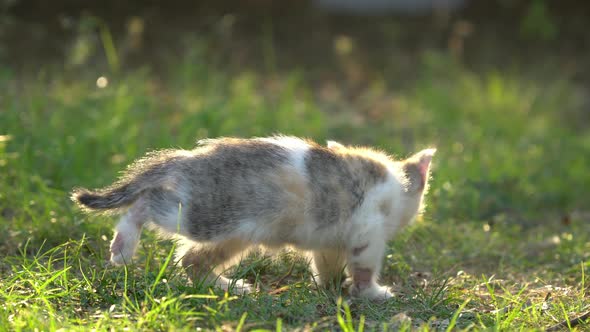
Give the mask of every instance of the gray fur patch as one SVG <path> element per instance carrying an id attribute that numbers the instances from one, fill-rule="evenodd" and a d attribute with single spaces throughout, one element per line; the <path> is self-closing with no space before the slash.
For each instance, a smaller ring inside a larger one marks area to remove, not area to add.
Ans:
<path id="1" fill-rule="evenodd" d="M 190 200 L 184 203 L 183 209 L 186 217 L 187 228 L 195 240 L 210 240 L 218 236 L 223 236 L 236 229 L 239 225 L 240 220 L 249 219 L 270 219 L 281 214 L 284 191 L 268 174 L 286 163 L 288 158 L 288 152 L 278 145 L 257 140 L 224 139 L 206 142 L 209 148 L 203 158 L 198 155 L 185 161 L 182 166 L 183 172 L 182 187 L 187 188 Z"/>
<path id="2" fill-rule="evenodd" d="M 343 220 L 348 220 L 356 209 L 363 203 L 367 191 L 376 184 L 384 180 L 387 172 L 384 165 L 365 156 L 349 153 L 341 153 L 337 150 L 325 148 L 315 144 L 310 149 L 305 158 L 306 169 L 309 176 L 309 182 L 313 196 L 312 201 L 311 212 L 316 222 L 320 227 L 336 223 Z"/>

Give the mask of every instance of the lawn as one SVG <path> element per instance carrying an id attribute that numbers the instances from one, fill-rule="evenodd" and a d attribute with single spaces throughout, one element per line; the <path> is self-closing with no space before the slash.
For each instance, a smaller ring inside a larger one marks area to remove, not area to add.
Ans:
<path id="1" fill-rule="evenodd" d="M 589 330 L 590 324 L 578 318 L 590 311 L 590 210 L 588 204 L 590 181 L 590 138 L 587 88 L 580 87 L 550 54 L 533 63 L 517 62 L 510 66 L 472 65 L 445 49 L 424 47 L 411 62 L 410 71 L 398 56 L 363 55 L 354 36 L 336 35 L 328 69 L 281 62 L 281 49 L 271 41 L 277 36 L 267 33 L 253 39 L 261 46 L 261 63 L 252 66 L 224 65 L 210 48 L 219 35 L 192 36 L 182 52 L 156 69 L 148 65 L 125 67 L 116 48 L 109 48 L 108 28 L 99 31 L 96 66 L 38 63 L 28 70 L 0 64 L 0 321 L 0 330 L 196 330 L 290 330 L 294 329 L 341 330 L 542 330 L 559 324 L 562 329 Z M 389 245 L 381 282 L 393 286 L 397 297 L 382 303 L 347 298 L 346 294 L 317 288 L 303 257 L 285 251 L 273 259 L 254 254 L 230 272 L 258 285 L 259 293 L 234 297 L 202 284 L 193 286 L 170 256 L 175 243 L 158 239 L 153 233 L 145 230 L 135 264 L 116 268 L 106 264 L 115 218 L 87 216 L 79 212 L 68 198 L 73 186 L 100 187 L 111 183 L 126 165 L 150 150 L 174 147 L 190 149 L 198 138 L 225 136 L 260 136 L 278 133 L 377 147 L 401 158 L 429 145 L 437 147 L 427 211 L 420 220 L 397 235 Z M 394 42 L 400 36 L 383 34 L 382 43 Z M 473 53 L 476 64 L 486 63 L 485 55 Z M 371 67 L 370 56 L 378 57 L 382 68 Z"/>

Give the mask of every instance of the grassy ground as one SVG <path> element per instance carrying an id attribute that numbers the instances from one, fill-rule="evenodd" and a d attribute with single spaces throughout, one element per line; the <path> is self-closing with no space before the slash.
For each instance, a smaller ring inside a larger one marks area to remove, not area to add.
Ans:
<path id="1" fill-rule="evenodd" d="M 545 329 L 563 321 L 563 328 L 588 329 L 590 325 L 572 320 L 590 310 L 588 290 L 590 266 L 590 211 L 587 206 L 590 181 L 590 136 L 583 107 L 586 96 L 564 75 L 541 81 L 522 74 L 530 68 L 472 70 L 445 52 L 422 52 L 412 67 L 414 77 L 401 89 L 384 74 L 375 74 L 359 89 L 355 84 L 357 63 L 351 55 L 340 55 L 344 82 L 310 83 L 311 73 L 301 69 L 224 70 L 196 44 L 168 65 L 166 78 L 147 68 L 124 70 L 104 67 L 109 83 L 101 89 L 96 83 L 99 73 L 91 68 L 68 70 L 47 66 L 30 75 L 0 66 L 0 304 L 0 330 L 111 329 L 195 329 L 346 329 L 450 330 L 454 328 L 480 330 Z M 237 298 L 203 285 L 192 285 L 169 257 L 174 245 L 145 231 L 136 264 L 123 269 L 105 266 L 114 219 L 80 215 L 67 197 L 73 186 L 99 187 L 110 183 L 125 165 L 151 149 L 174 147 L 190 148 L 198 138 L 224 135 L 257 136 L 280 132 L 323 140 L 329 137 L 350 144 L 374 145 L 400 157 L 432 144 L 438 147 L 428 209 L 424 218 L 391 241 L 381 279 L 395 288 L 398 297 L 383 304 L 345 298 L 343 303 L 338 292 L 316 289 L 304 260 L 286 252 L 274 260 L 255 255 L 232 272 L 259 285 L 260 293 Z M 347 54 L 349 40 L 340 39 L 335 48 Z M 404 64 L 389 63 L 389 72 Z"/>

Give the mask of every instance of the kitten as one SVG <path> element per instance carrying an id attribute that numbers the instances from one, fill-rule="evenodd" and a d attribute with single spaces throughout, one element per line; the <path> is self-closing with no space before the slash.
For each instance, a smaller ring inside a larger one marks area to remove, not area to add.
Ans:
<path id="1" fill-rule="evenodd" d="M 395 161 L 383 153 L 366 148 L 348 147 L 332 141 L 325 147 L 310 141 L 292 137 L 276 136 L 250 139 L 226 138 L 201 140 L 194 150 L 168 150 L 153 152 L 129 166 L 124 175 L 111 186 L 98 190 L 75 189 L 71 197 L 85 211 L 122 214 L 110 247 L 112 263 L 123 264 L 131 261 L 139 241 L 142 225 L 149 223 L 178 238 L 182 245 L 177 255 L 192 280 L 208 280 L 225 290 L 232 288 L 239 293 L 249 293 L 253 288 L 242 280 L 230 280 L 220 274 L 225 264 L 252 246 L 261 245 L 272 248 L 289 245 L 312 253 L 314 267 L 322 286 L 339 279 L 345 267 L 352 278 L 351 295 L 374 299 L 384 299 L 392 296 L 390 290 L 377 283 L 387 240 L 397 231 L 410 222 L 421 212 L 424 195 L 428 188 L 429 168 L 435 149 L 426 149 L 403 161 Z"/>

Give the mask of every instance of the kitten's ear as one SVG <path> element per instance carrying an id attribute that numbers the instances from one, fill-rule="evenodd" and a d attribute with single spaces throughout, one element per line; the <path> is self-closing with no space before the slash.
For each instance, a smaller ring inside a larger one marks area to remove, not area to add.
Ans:
<path id="1" fill-rule="evenodd" d="M 433 148 L 429 148 L 421 151 L 417 153 L 410 158 L 409 159 L 416 163 L 421 174 L 423 178 L 426 178 L 433 157 L 437 149 Z"/>
<path id="2" fill-rule="evenodd" d="M 422 192 L 426 188 L 428 177 L 428 173 L 433 156 L 437 149 L 425 149 L 415 154 L 403 162 L 403 169 L 408 179 L 407 192 L 413 193 Z"/>
<path id="3" fill-rule="evenodd" d="M 327 147 L 330 149 L 340 149 L 345 147 L 341 144 L 335 141 L 329 141 L 331 140 L 327 141 Z"/>

